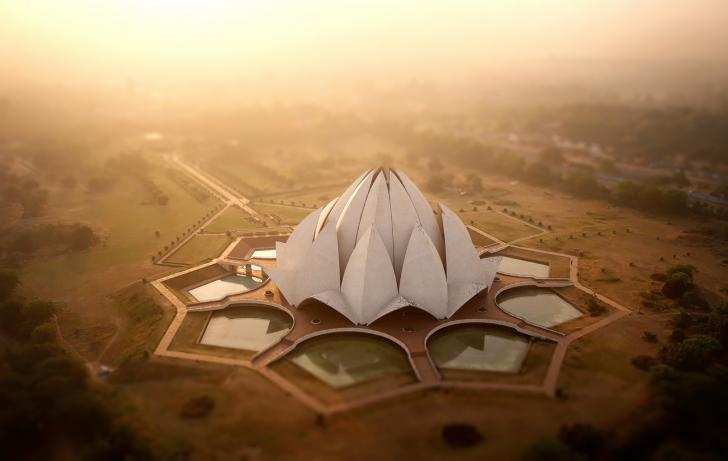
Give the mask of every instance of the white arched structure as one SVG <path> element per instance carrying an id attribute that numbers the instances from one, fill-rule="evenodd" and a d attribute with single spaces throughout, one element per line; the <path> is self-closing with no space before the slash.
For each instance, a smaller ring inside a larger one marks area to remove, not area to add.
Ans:
<path id="1" fill-rule="evenodd" d="M 369 324 L 383 315 L 405 306 L 416 306 L 439 319 L 448 318 L 475 295 L 491 286 L 499 261 L 494 259 L 480 260 L 466 228 L 457 215 L 439 203 L 441 221 L 434 213 L 426 199 L 410 179 L 400 171 L 375 169 L 365 172 L 337 199 L 312 213 L 297 226 L 287 243 L 277 243 L 277 267 L 265 270 L 291 305 L 297 306 L 307 299 L 316 299 L 336 310 L 356 324 Z"/>

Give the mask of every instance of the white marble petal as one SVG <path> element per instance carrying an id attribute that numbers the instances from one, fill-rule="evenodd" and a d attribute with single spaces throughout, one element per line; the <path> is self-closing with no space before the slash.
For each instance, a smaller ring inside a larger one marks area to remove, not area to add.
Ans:
<path id="1" fill-rule="evenodd" d="M 438 253 L 425 231 L 420 225 L 413 229 L 403 264 L 400 282 L 399 294 L 409 301 L 411 305 L 421 308 L 438 319 L 442 319 L 448 317 L 448 288 L 444 269 Z"/>
<path id="2" fill-rule="evenodd" d="M 326 223 L 330 213 L 335 206 L 338 201 L 338 197 L 329 202 L 322 210 L 321 214 L 319 216 L 314 236 L 315 239 L 321 231 Z"/>
<path id="3" fill-rule="evenodd" d="M 357 235 L 362 213 L 370 188 L 373 178 L 373 172 L 370 172 L 358 185 L 344 207 L 336 224 L 337 228 L 340 265 L 340 269 L 342 274 L 345 269 L 351 254 L 357 242 Z"/>
<path id="4" fill-rule="evenodd" d="M 452 283 L 448 283 L 448 307 L 447 318 L 451 316 L 466 303 L 472 298 L 482 291 L 488 288 L 488 285 L 484 283 L 479 283 L 465 282 L 463 283 L 456 282 Z"/>
<path id="5" fill-rule="evenodd" d="M 299 302 L 320 292 L 329 291 L 338 291 L 340 287 L 340 279 L 338 251 L 335 224 L 328 222 L 311 246 L 305 256 L 305 269 L 296 271 L 297 276 L 295 296 Z"/>
<path id="6" fill-rule="evenodd" d="M 329 214 L 328 219 L 333 222 L 337 223 L 339 219 L 346 206 L 357 187 L 366 176 L 371 173 L 371 169 L 367 170 L 361 175 L 349 186 L 347 188 L 342 195 L 338 198 L 337 202 Z"/>
<path id="7" fill-rule="evenodd" d="M 277 267 L 281 269 L 292 269 L 296 267 L 301 263 L 313 241 L 315 229 L 322 209 L 317 209 L 306 217 L 296 228 L 285 244 L 284 250 L 285 258 L 278 258 Z"/>
<path id="8" fill-rule="evenodd" d="M 368 324 L 378 317 L 381 311 L 388 306 L 391 301 L 398 296 L 397 284 L 393 268 L 386 249 L 377 231 L 371 226 L 365 233 L 357 244 L 352 254 L 343 276 L 341 287 L 342 294 L 351 308 L 353 315 L 349 319 L 358 324 Z"/>
<path id="9" fill-rule="evenodd" d="M 391 259 L 393 259 L 392 216 L 390 208 L 390 198 L 384 173 L 380 171 L 377 175 L 372 185 L 362 213 L 358 231 L 357 240 L 359 240 L 367 229 L 372 226 L 376 229 L 384 244 Z"/>
<path id="10" fill-rule="evenodd" d="M 393 170 L 401 181 L 414 207 L 421 225 L 432 241 L 441 257 L 444 260 L 445 251 L 442 232 L 438 224 L 432 209 L 428 202 L 417 187 L 408 176 L 399 170 Z"/>
<path id="11" fill-rule="evenodd" d="M 393 255 L 394 269 L 398 280 L 401 280 L 401 273 L 406 251 L 410 237 L 415 226 L 420 225 L 418 217 L 411 200 L 400 180 L 395 174 L 390 174 L 389 189 L 391 205 L 393 244 Z"/>
<path id="12" fill-rule="evenodd" d="M 442 220 L 444 231 L 446 254 L 446 270 L 448 283 L 480 283 L 484 282 L 485 273 L 483 265 L 473 244 L 467 229 L 457 215 L 444 205 L 440 204 L 440 208 L 442 212 Z"/>

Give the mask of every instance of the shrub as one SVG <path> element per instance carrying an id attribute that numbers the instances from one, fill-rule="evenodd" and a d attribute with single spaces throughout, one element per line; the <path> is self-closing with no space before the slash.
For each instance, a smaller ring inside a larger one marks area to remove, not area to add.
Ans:
<path id="1" fill-rule="evenodd" d="M 689 309 L 704 310 L 708 310 L 710 306 L 706 299 L 702 295 L 701 291 L 693 287 L 684 292 L 679 298 L 678 303 L 684 308 Z"/>
<path id="2" fill-rule="evenodd" d="M 600 316 L 606 312 L 606 308 L 594 298 L 590 298 L 588 302 L 588 309 L 591 316 Z"/>
<path id="3" fill-rule="evenodd" d="M 687 264 L 679 264 L 667 269 L 665 273 L 669 277 L 674 274 L 681 273 L 686 274 L 691 282 L 693 281 L 693 275 L 696 270 L 695 266 Z"/>
<path id="4" fill-rule="evenodd" d="M 453 448 L 464 448 L 471 447 L 481 442 L 483 438 L 481 433 L 471 424 L 456 423 L 454 424 L 446 424 L 442 429 L 442 437 L 447 445 Z"/>
<path id="5" fill-rule="evenodd" d="M 19 284 L 19 279 L 16 273 L 8 270 L 0 270 L 0 301 L 7 299 L 12 295 Z"/>
<path id="6" fill-rule="evenodd" d="M 656 334 L 653 333 L 648 331 L 644 331 L 642 335 L 642 339 L 647 342 L 652 343 L 656 343 L 658 339 Z"/>
<path id="7" fill-rule="evenodd" d="M 32 330 L 30 338 L 33 343 L 42 343 L 53 342 L 56 338 L 56 329 L 54 325 L 50 323 L 46 322 L 37 326 Z"/>
<path id="8" fill-rule="evenodd" d="M 202 396 L 188 400 L 182 408 L 179 415 L 182 418 L 190 419 L 201 418 L 209 414 L 213 410 L 215 403 L 211 397 L 207 396 Z"/>
<path id="9" fill-rule="evenodd" d="M 524 461 L 586 461 L 586 457 L 580 454 L 576 453 L 567 446 L 557 440 L 545 439 L 536 442 L 530 445 L 525 452 L 523 458 Z"/>
<path id="10" fill-rule="evenodd" d="M 672 343 L 678 343 L 683 341 L 687 336 L 683 329 L 674 329 L 671 333 L 668 339 Z"/>
<path id="11" fill-rule="evenodd" d="M 669 275 L 669 277 L 662 287 L 662 292 L 667 298 L 674 299 L 680 298 L 692 285 L 692 281 L 691 276 L 683 272 L 674 272 Z"/>
<path id="12" fill-rule="evenodd" d="M 660 358 L 663 363 L 677 369 L 688 370 L 702 370 L 708 367 L 722 349 L 721 343 L 715 338 L 708 335 L 699 334 L 690 336 L 681 342 L 668 345 L 660 351 Z"/>
<path id="13" fill-rule="evenodd" d="M 634 367 L 644 371 L 649 371 L 657 362 L 655 358 L 650 356 L 644 355 L 640 355 L 632 358 L 631 363 Z"/>
<path id="14" fill-rule="evenodd" d="M 558 437 L 561 442 L 576 452 L 592 457 L 604 446 L 606 439 L 605 433 L 591 425 L 587 424 L 575 424 L 570 426 L 563 426 L 559 429 L 559 433 Z"/>

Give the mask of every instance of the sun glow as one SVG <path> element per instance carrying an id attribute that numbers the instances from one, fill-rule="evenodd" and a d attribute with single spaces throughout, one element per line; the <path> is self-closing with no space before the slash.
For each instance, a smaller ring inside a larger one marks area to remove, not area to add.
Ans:
<path id="1" fill-rule="evenodd" d="M 207 72 L 222 75 L 264 75 L 269 72 L 295 76 L 295 81 L 315 73 L 390 75 L 394 74 L 451 76 L 474 66 L 492 69 L 511 59 L 541 59 L 546 56 L 571 58 L 585 55 L 596 58 L 673 56 L 676 49 L 686 56 L 724 56 L 726 47 L 719 47 L 724 28 L 719 14 L 704 15 L 727 3 L 722 0 L 693 0 L 704 8 L 689 7 L 687 2 L 629 1 L 514 0 L 510 2 L 455 0 L 451 2 L 426 2 L 414 0 L 177 0 L 0 0 L 0 58 L 13 72 L 57 77 L 63 71 L 116 77 L 120 75 L 167 78 L 196 77 Z M 633 4 L 660 4 L 660 8 L 636 8 Z"/>

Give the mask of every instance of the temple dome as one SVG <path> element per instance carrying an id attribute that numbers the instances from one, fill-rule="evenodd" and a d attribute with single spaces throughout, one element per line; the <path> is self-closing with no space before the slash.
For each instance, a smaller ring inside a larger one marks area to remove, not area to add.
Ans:
<path id="1" fill-rule="evenodd" d="M 479 292 L 490 287 L 495 276 L 498 260 L 480 260 L 465 226 L 455 213 L 442 204 L 438 204 L 440 213 L 436 214 L 418 188 L 402 171 L 374 169 L 364 173 L 337 198 L 313 212 L 298 225 L 286 243 L 277 243 L 277 267 L 266 270 L 289 303 L 297 307 L 306 299 L 316 299 L 336 310 L 356 324 L 369 324 L 385 314 L 406 306 L 413 306 L 424 310 L 439 319 L 449 318 L 464 304 Z"/>

